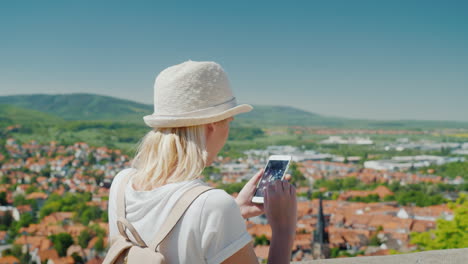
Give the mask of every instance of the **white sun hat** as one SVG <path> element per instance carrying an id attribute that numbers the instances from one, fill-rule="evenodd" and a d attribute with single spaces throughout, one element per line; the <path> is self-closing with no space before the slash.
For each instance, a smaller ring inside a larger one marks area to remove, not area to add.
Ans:
<path id="1" fill-rule="evenodd" d="M 234 97 L 226 74 L 220 65 L 214 62 L 207 61 L 199 62 L 190 60 L 180 64 L 169 67 L 163 70 L 156 78 L 154 86 L 154 113 L 143 117 L 145 124 L 151 127 L 179 127 L 192 126 L 210 123 L 220 121 L 235 115 L 251 111 L 253 107 L 247 104 L 238 105 L 235 97 Z"/>

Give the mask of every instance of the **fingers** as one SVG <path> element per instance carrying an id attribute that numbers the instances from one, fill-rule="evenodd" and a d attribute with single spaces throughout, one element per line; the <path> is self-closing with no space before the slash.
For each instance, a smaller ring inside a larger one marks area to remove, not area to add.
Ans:
<path id="1" fill-rule="evenodd" d="M 263 174 L 264 170 L 262 169 L 261 169 L 247 182 L 246 186 L 253 186 L 255 188 L 258 182 L 261 178 Z"/>
<path id="2" fill-rule="evenodd" d="M 277 194 L 280 195 L 286 195 L 295 196 L 296 194 L 296 189 L 293 185 L 286 181 L 282 181 L 278 180 L 268 184 L 265 190 L 265 196 L 268 194 L 270 197 Z"/>
<path id="3" fill-rule="evenodd" d="M 283 185 L 283 181 L 277 180 L 275 180 L 272 184 L 274 185 L 275 191 L 280 192 L 280 193 L 284 191 Z"/>
<path id="4" fill-rule="evenodd" d="M 264 204 L 255 204 L 256 207 L 262 212 L 264 212 Z"/>
<path id="5" fill-rule="evenodd" d="M 294 193 L 295 195 L 295 188 L 293 185 L 286 181 L 282 181 L 278 180 L 270 183 L 267 187 L 268 188 L 266 189 L 271 188 L 271 190 L 277 193 L 288 194 Z"/>
<path id="6" fill-rule="evenodd" d="M 271 195 L 277 192 L 278 188 L 277 185 L 278 187 L 277 181 L 273 181 L 275 182 L 271 182 L 267 185 L 266 190 L 270 195 Z"/>
<path id="7" fill-rule="evenodd" d="M 296 194 L 296 190 L 295 186 L 291 184 L 290 187 L 290 194 L 291 196 L 295 196 Z"/>
<path id="8" fill-rule="evenodd" d="M 254 176 L 250 181 L 252 181 L 256 184 L 261 178 L 263 174 L 264 170 L 265 169 L 260 169 Z"/>
<path id="9" fill-rule="evenodd" d="M 291 174 L 286 174 L 284 178 L 285 179 L 283 180 L 290 181 L 292 178 Z"/>
<path id="10" fill-rule="evenodd" d="M 277 192 L 277 187 L 275 183 L 276 182 L 271 182 L 271 183 L 267 185 L 264 192 L 265 196 L 267 196 L 271 198 L 273 195 L 274 197 Z"/>
<path id="11" fill-rule="evenodd" d="M 291 184 L 290 184 L 286 181 L 282 181 L 282 187 L 284 192 L 288 194 L 290 193 L 290 188 Z"/>

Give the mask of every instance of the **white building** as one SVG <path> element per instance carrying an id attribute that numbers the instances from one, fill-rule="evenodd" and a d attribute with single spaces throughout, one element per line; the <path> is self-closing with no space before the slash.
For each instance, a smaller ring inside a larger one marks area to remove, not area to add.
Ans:
<path id="1" fill-rule="evenodd" d="M 340 136 L 330 136 L 329 138 L 321 141 L 320 143 L 323 144 L 347 144 L 366 145 L 370 145 L 374 143 L 370 138 L 352 137 L 351 137 L 347 139 L 343 138 Z"/>
<path id="2" fill-rule="evenodd" d="M 416 156 L 398 156 L 394 157 L 390 160 L 376 160 L 368 161 L 364 162 L 364 167 L 379 170 L 404 170 L 408 169 L 412 167 L 416 168 L 429 166 L 433 164 L 437 165 L 441 165 L 452 162 L 465 161 L 465 157 L 446 157 L 426 155 L 420 155 Z"/>

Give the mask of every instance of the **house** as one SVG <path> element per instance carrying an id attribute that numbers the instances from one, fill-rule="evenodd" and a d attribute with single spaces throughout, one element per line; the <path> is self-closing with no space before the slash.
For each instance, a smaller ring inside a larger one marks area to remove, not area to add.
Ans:
<path id="1" fill-rule="evenodd" d="M 54 259 L 58 259 L 59 257 L 58 252 L 54 249 L 45 249 L 47 250 L 42 250 L 38 252 L 38 256 L 40 263 L 42 263 L 47 260 Z"/>
<path id="2" fill-rule="evenodd" d="M 436 222 L 432 221 L 420 220 L 414 220 L 412 225 L 411 228 L 411 232 L 419 232 L 417 233 L 425 232 L 431 229 L 435 229 L 436 227 Z"/>
<path id="3" fill-rule="evenodd" d="M 0 245 L 6 244 L 7 236 L 7 231 L 0 231 Z"/>
<path id="4" fill-rule="evenodd" d="M 102 264 L 103 261 L 104 260 L 98 257 L 95 257 L 91 259 L 87 262 L 85 263 L 88 264 Z"/>
<path id="5" fill-rule="evenodd" d="M 7 214 L 10 214 L 15 221 L 19 221 L 20 219 L 20 214 L 17 208 L 16 208 L 12 206 L 0 206 L 0 216 L 3 216 Z"/>
<path id="6" fill-rule="evenodd" d="M 16 257 L 12 256 L 6 256 L 4 257 L 0 257 L 0 264 L 20 264 L 19 258 L 18 260 Z"/>
<path id="7" fill-rule="evenodd" d="M 74 264 L 75 262 L 73 258 L 74 257 L 68 256 L 67 257 L 55 258 L 49 259 L 47 263 L 48 264 Z"/>
<path id="8" fill-rule="evenodd" d="M 46 250 L 51 248 L 52 246 L 52 242 L 48 239 L 46 237 L 40 236 L 27 236 L 23 235 L 21 236 L 15 240 L 14 244 L 24 245 L 29 246 L 30 251 L 37 249 L 40 251 Z"/>
<path id="9" fill-rule="evenodd" d="M 253 224 L 253 225 L 247 228 L 248 231 L 250 235 L 254 236 L 258 236 L 265 235 L 268 240 L 271 240 L 272 236 L 272 231 L 270 226 L 268 225 Z"/>
<path id="10" fill-rule="evenodd" d="M 260 261 L 268 259 L 269 252 L 270 246 L 268 245 L 257 245 L 254 249 L 255 254 L 259 260 Z"/>
<path id="11" fill-rule="evenodd" d="M 413 207 L 409 206 L 400 208 L 396 216 L 402 219 L 407 219 L 409 218 L 417 220 L 436 221 L 439 217 L 448 221 L 453 220 L 454 215 L 452 210 L 445 205 L 433 205 L 435 206 L 419 207 Z"/>
<path id="12" fill-rule="evenodd" d="M 70 256 L 75 253 L 80 256 L 85 258 L 86 254 L 82 247 L 78 245 L 71 245 L 67 250 L 66 256 Z"/>
<path id="13" fill-rule="evenodd" d="M 44 204 L 48 197 L 49 196 L 45 193 L 41 192 L 35 192 L 28 194 L 26 197 L 27 200 L 37 200 L 37 204 L 39 208 L 42 208 Z"/>

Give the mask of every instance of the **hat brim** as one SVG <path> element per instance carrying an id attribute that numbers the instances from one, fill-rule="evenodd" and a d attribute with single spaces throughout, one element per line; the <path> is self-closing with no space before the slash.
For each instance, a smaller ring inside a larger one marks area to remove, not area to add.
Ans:
<path id="1" fill-rule="evenodd" d="M 250 105 L 246 104 L 241 104 L 229 109 L 213 115 L 201 116 L 197 117 L 189 116 L 191 117 L 175 116 L 159 116 L 154 114 L 145 116 L 143 117 L 144 121 L 147 126 L 155 128 L 164 127 L 182 127 L 193 126 L 211 123 L 223 120 L 241 113 L 249 112 L 254 108 Z"/>

